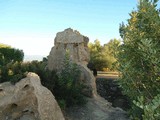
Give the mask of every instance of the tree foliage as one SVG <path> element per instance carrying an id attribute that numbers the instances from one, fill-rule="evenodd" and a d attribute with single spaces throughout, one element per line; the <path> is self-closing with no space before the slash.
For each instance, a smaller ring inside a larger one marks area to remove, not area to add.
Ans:
<path id="1" fill-rule="evenodd" d="M 0 44 L 0 83 L 3 82 L 8 81 L 10 78 L 11 82 L 13 80 L 22 78 L 23 75 L 22 74 L 16 74 L 15 77 L 13 71 L 13 70 L 11 70 L 14 66 L 18 65 L 17 63 L 24 60 L 23 59 L 24 54 L 22 50 L 16 49 L 11 47 L 11 46 L 3 44 Z M 17 72 L 18 73 L 19 69 L 15 69 L 17 70 L 14 70 L 14 72 Z"/>
<path id="2" fill-rule="evenodd" d="M 114 66 L 113 65 L 114 61 L 115 63 L 116 61 L 115 55 L 117 54 L 117 49 L 120 44 L 120 40 L 114 39 L 111 40 L 106 44 L 103 46 L 101 45 L 99 40 L 95 40 L 94 43 L 89 43 L 90 57 L 90 63 L 92 63 L 97 70 L 104 70 L 104 68 L 108 68 L 110 70 L 115 70 Z"/>
<path id="3" fill-rule="evenodd" d="M 24 54 L 22 50 L 17 49 L 13 48 L 10 46 L 4 44 L 0 44 L 0 65 L 4 65 L 10 62 L 21 61 L 23 61 Z"/>
<path id="4" fill-rule="evenodd" d="M 90 62 L 94 67 L 93 68 L 98 70 L 102 70 L 105 65 L 106 67 L 106 62 L 104 58 L 104 56 L 102 52 L 103 51 L 103 47 L 100 45 L 100 41 L 99 40 L 95 40 L 94 43 L 89 43 L 90 57 Z"/>
<path id="5" fill-rule="evenodd" d="M 120 83 L 124 91 L 124 93 L 128 95 L 131 99 L 132 100 L 134 100 L 133 104 L 133 108 L 132 115 L 135 119 L 140 119 L 141 116 L 144 120 L 148 119 L 153 120 L 159 118 L 160 118 L 160 103 L 159 103 L 155 101 L 160 101 L 159 97 L 160 89 L 160 33 L 160 16 L 159 10 L 156 9 L 156 6 L 157 0 L 152 1 L 146 0 L 140 0 L 136 11 L 132 11 L 130 14 L 131 18 L 128 20 L 128 24 L 127 25 L 121 24 L 120 27 L 120 34 L 123 39 L 123 43 L 120 47 L 118 55 L 119 69 L 122 74 L 120 81 Z M 154 109 L 150 109 L 151 106 Z"/>

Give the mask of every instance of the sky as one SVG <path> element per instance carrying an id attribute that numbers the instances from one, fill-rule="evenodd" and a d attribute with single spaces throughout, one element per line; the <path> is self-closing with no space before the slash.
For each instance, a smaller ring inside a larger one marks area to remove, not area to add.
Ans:
<path id="1" fill-rule="evenodd" d="M 11 45 L 13 47 L 20 49 L 24 51 L 25 55 L 42 55 L 47 56 L 54 45 L 54 40 L 56 33 L 62 31 L 67 28 L 71 28 L 78 31 L 82 34 L 89 37 L 91 43 L 92 42 L 97 39 L 103 44 L 107 43 L 111 39 L 115 38 L 120 39 L 119 32 L 119 27 L 120 23 L 125 22 L 129 19 L 129 14 L 132 10 L 136 9 L 137 0 L 0 0 L 0 43 Z"/>

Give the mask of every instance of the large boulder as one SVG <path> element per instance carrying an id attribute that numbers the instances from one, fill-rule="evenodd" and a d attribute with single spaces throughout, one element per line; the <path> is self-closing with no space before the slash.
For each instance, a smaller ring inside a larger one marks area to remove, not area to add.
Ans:
<path id="1" fill-rule="evenodd" d="M 48 68 L 51 70 L 57 70 L 61 69 L 62 65 L 63 62 L 65 57 L 66 51 L 69 51 L 70 57 L 71 60 L 77 63 L 88 65 L 86 64 L 88 63 L 90 58 L 89 56 L 89 52 L 88 47 L 87 45 L 89 41 L 88 37 L 82 35 L 77 31 L 73 31 L 70 27 L 62 32 L 58 32 L 55 38 L 54 43 L 54 48 L 53 46 L 50 52 L 50 55 L 48 57 Z"/>
<path id="2" fill-rule="evenodd" d="M 0 84 L 0 120 L 64 120 L 64 118 L 60 108 L 57 103 L 54 97 L 50 91 L 46 88 L 42 86 L 40 81 L 39 76 L 33 73 L 29 73 L 26 78 L 23 79 L 14 85 L 9 82 L 4 83 Z"/>
<path id="3" fill-rule="evenodd" d="M 92 73 L 87 67 L 87 65 L 90 59 L 90 56 L 88 46 L 89 38 L 80 34 L 78 31 L 75 31 L 70 28 L 67 29 L 61 32 L 58 32 L 55 38 L 54 43 L 54 47 L 51 48 L 50 54 L 48 57 L 48 69 L 51 70 L 59 71 L 62 69 L 64 60 L 67 51 L 69 54 L 69 58 L 72 62 L 77 63 L 81 71 L 81 76 L 79 80 L 83 82 L 85 86 L 85 88 L 83 91 L 83 92 L 86 96 L 91 97 L 95 96 L 97 94 L 96 89 L 95 78 Z"/>
<path id="4" fill-rule="evenodd" d="M 96 87 L 95 76 L 94 78 L 92 71 L 91 73 L 90 69 L 87 68 L 87 66 L 79 64 L 79 69 L 81 70 L 81 74 L 79 79 L 83 84 L 85 86 L 82 92 L 83 92 L 84 95 L 88 97 L 95 97 L 97 95 L 97 91 Z"/>

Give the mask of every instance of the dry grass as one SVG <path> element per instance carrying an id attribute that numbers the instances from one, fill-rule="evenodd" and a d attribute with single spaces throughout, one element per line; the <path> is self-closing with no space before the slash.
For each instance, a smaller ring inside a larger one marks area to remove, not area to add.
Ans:
<path id="1" fill-rule="evenodd" d="M 97 79 L 98 78 L 114 78 L 115 79 L 119 77 L 119 73 L 117 72 L 108 72 L 98 71 Z"/>

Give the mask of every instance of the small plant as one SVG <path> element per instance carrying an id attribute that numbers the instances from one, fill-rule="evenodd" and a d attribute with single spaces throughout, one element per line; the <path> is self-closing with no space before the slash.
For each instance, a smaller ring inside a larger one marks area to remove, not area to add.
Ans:
<path id="1" fill-rule="evenodd" d="M 58 103 L 60 107 L 60 109 L 61 107 L 64 111 L 66 107 L 66 103 L 65 100 L 62 99 L 58 101 Z"/>
<path id="2" fill-rule="evenodd" d="M 79 69 L 77 64 L 70 61 L 69 57 L 69 53 L 66 53 L 63 65 L 63 69 L 58 73 L 58 80 L 56 86 L 57 90 L 55 89 L 56 91 L 54 92 L 57 97 L 59 98 L 56 98 L 60 101 L 64 100 L 67 107 L 69 106 L 76 105 L 84 104 L 85 102 L 85 101 L 84 97 L 81 92 L 83 87 L 82 83 L 79 82 L 79 79 L 81 71 Z"/>

